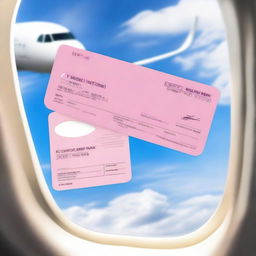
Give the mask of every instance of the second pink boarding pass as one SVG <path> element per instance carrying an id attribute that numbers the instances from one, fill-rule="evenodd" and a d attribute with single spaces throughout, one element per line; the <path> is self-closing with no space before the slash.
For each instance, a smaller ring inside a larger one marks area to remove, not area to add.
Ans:
<path id="1" fill-rule="evenodd" d="M 176 150 L 193 155 L 201 154 L 205 146 L 220 93 L 216 88 L 140 66 L 88 51 L 61 45 L 56 56 L 46 94 L 45 103 L 48 108 L 76 119 L 98 126 L 164 146 Z"/>

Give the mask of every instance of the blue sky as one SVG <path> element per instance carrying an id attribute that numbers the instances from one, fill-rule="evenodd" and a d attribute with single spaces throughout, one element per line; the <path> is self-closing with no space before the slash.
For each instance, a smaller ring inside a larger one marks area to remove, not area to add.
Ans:
<path id="1" fill-rule="evenodd" d="M 98 0 L 72 1 L 72 7 L 68 0 L 44 1 L 23 0 L 18 13 L 17 22 L 32 21 L 51 21 L 67 26 L 84 45 L 89 50 L 131 62 L 175 49 L 182 43 L 194 21 L 195 15 L 200 19 L 196 38 L 190 49 L 178 56 L 148 65 L 147 67 L 217 87 L 221 90 L 222 96 L 216 112 L 205 149 L 202 155 L 195 157 L 134 138 L 130 138 L 130 146 L 133 177 L 130 183 L 64 191 L 54 191 L 51 185 L 51 175 L 49 151 L 48 123 L 47 119 L 50 112 L 44 105 L 43 101 L 49 78 L 49 74 L 44 74 L 27 71 L 19 72 L 20 83 L 25 107 L 32 135 L 45 178 L 51 192 L 57 203 L 68 217 L 78 224 L 100 232 L 149 236 L 157 236 L 180 235 L 193 231 L 205 222 L 215 210 L 223 192 L 226 178 L 229 149 L 230 123 L 230 100 L 227 53 L 227 48 L 222 20 L 215 0 L 194 0 L 169 1 L 163 0 L 154 1 L 146 0 L 136 1 L 126 0 L 118 1 L 110 0 L 102 1 Z M 127 206 L 130 210 L 127 216 Z"/>

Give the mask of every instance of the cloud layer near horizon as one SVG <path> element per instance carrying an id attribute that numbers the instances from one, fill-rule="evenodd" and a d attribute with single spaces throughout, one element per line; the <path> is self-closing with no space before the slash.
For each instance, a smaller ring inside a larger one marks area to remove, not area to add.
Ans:
<path id="1" fill-rule="evenodd" d="M 88 204 L 84 206 L 74 206 L 64 209 L 64 214 L 74 222 L 79 225 L 86 228 L 103 233 L 142 236 L 175 236 L 187 234 L 195 230 L 204 224 L 211 216 L 219 203 L 220 197 L 215 195 L 205 195 L 190 198 L 173 205 L 169 200 L 167 196 L 150 189 L 146 189 L 142 191 L 124 194 L 113 199 L 104 207 L 97 207 L 94 205 Z"/>

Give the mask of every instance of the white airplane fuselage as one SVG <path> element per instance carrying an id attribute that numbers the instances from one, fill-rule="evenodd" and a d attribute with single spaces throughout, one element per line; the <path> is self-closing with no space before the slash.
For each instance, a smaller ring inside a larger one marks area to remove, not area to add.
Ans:
<path id="1" fill-rule="evenodd" d="M 64 26 L 50 22 L 25 22 L 21 23 L 16 23 L 14 29 L 14 43 L 16 63 L 18 70 L 27 70 L 39 72 L 49 72 L 51 71 L 55 56 L 60 45 L 67 45 L 82 49 L 86 49 L 84 45 L 74 37 L 72 33 Z M 166 53 L 155 56 L 134 62 L 133 63 L 137 65 L 145 65 L 175 56 L 183 52 L 189 48 L 194 40 L 197 27 L 197 18 L 195 18 L 193 25 L 186 38 L 179 48 L 170 51 Z"/>
<path id="2" fill-rule="evenodd" d="M 25 22 L 15 24 L 14 31 L 14 43 L 16 62 L 17 68 L 20 70 L 30 70 L 40 72 L 50 72 L 54 61 L 55 56 L 60 45 L 64 44 L 83 49 L 86 49 L 81 42 L 74 38 L 73 34 L 65 27 L 54 23 L 48 22 Z"/>

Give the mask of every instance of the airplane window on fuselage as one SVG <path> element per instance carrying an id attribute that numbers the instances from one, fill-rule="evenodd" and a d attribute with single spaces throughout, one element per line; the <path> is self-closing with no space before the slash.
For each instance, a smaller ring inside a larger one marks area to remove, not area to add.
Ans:
<path id="1" fill-rule="evenodd" d="M 52 36 L 54 40 L 54 41 L 63 40 L 73 39 L 75 38 L 73 34 L 69 32 L 70 33 L 60 33 L 52 34 Z"/>
<path id="2" fill-rule="evenodd" d="M 46 35 L 45 38 L 45 40 L 43 41 L 48 42 L 52 42 L 50 35 Z"/>
<path id="3" fill-rule="evenodd" d="M 39 42 L 43 42 L 43 35 L 40 35 L 37 40 Z"/>

